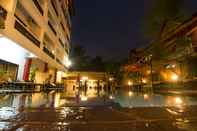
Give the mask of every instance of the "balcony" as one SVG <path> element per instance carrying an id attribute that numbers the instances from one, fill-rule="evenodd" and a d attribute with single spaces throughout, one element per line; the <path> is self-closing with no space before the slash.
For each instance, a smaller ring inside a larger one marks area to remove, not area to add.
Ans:
<path id="1" fill-rule="evenodd" d="M 61 27 L 65 32 L 65 27 L 63 25 L 61 21 L 60 23 Z"/>
<path id="2" fill-rule="evenodd" d="M 50 28 L 55 35 L 57 35 L 57 33 L 51 23 L 48 21 L 48 24 Z"/>
<path id="3" fill-rule="evenodd" d="M 38 1 L 39 0 L 32 0 L 35 5 L 43 17 L 44 12 Z"/>
<path id="4" fill-rule="evenodd" d="M 4 29 L 5 27 L 5 20 L 7 16 L 7 12 L 4 8 L 0 6 L 0 29 Z"/>
<path id="5" fill-rule="evenodd" d="M 24 21 L 15 14 L 14 15 L 18 21 L 22 24 L 23 24 L 23 26 L 27 27 L 27 25 L 23 22 Z"/>
<path id="6" fill-rule="evenodd" d="M 56 60 L 61 66 L 62 64 L 62 63 L 57 57 Z"/>
<path id="7" fill-rule="evenodd" d="M 58 12 L 55 5 L 54 0 L 51 0 L 51 3 L 54 10 L 57 16 L 59 16 Z"/>
<path id="8" fill-rule="evenodd" d="M 50 57 L 53 59 L 55 59 L 55 58 L 54 54 L 48 49 L 49 48 L 43 47 L 43 51 Z"/>
<path id="9" fill-rule="evenodd" d="M 41 28 L 37 23 L 28 12 L 23 6 L 20 2 L 18 2 L 16 7 L 14 15 L 19 23 L 23 25 L 25 29 L 29 32 L 31 32 L 32 35 L 36 38 L 40 38 L 41 32 Z"/>
<path id="10" fill-rule="evenodd" d="M 24 36 L 28 39 L 34 44 L 38 47 L 40 47 L 40 41 L 35 38 L 25 27 L 24 28 L 22 24 L 20 24 L 16 19 L 15 24 L 15 29 L 17 30 Z"/>
<path id="11" fill-rule="evenodd" d="M 63 48 L 64 48 L 64 44 L 60 38 L 59 40 L 60 44 L 62 47 Z"/>
<path id="12" fill-rule="evenodd" d="M 69 53 L 69 49 L 67 48 L 65 48 L 65 51 L 68 55 Z"/>

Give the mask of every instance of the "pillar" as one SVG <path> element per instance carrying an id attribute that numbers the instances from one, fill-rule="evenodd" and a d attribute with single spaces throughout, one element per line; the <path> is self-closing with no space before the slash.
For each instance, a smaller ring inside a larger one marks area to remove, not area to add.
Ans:
<path id="1" fill-rule="evenodd" d="M 27 58 L 25 62 L 23 76 L 23 80 L 25 81 L 29 81 L 30 67 L 31 69 L 32 59 L 31 58 Z"/>

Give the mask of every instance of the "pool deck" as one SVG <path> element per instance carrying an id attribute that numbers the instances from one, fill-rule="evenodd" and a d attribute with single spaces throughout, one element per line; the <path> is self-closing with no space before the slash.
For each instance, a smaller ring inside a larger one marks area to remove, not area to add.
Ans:
<path id="1" fill-rule="evenodd" d="M 9 117 L 4 117 L 0 109 L 0 127 L 4 127 L 5 130 L 22 130 L 27 131 L 31 130 L 42 131 L 197 131 L 197 116 L 196 114 L 197 110 L 197 106 L 191 106 L 189 107 L 181 107 L 177 108 L 173 107 L 167 107 L 163 108 L 159 107 L 149 108 L 118 108 L 118 109 L 110 107 L 75 107 L 53 108 L 42 108 L 44 107 L 36 108 L 20 108 L 18 113 Z M 8 112 L 13 110 L 8 109 Z"/>

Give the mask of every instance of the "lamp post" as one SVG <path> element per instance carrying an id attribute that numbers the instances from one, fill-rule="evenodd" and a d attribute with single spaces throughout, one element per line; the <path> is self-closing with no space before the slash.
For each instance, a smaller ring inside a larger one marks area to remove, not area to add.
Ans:
<path id="1" fill-rule="evenodd" d="M 153 88 L 153 66 L 152 59 L 152 55 L 151 53 L 148 57 L 148 60 L 150 67 L 151 81 L 151 92 Z"/>

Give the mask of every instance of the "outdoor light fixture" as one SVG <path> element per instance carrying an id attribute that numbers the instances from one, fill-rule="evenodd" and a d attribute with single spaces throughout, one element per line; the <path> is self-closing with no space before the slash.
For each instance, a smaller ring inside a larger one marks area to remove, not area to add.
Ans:
<path id="1" fill-rule="evenodd" d="M 109 81 L 113 81 L 115 79 L 111 77 L 110 76 Z"/>
<path id="2" fill-rule="evenodd" d="M 147 80 L 143 78 L 142 81 L 142 83 L 146 84 L 147 82 Z"/>
<path id="3" fill-rule="evenodd" d="M 131 86 L 133 85 L 133 82 L 132 81 L 128 81 L 128 85 Z"/>
<path id="4" fill-rule="evenodd" d="M 115 98 L 111 95 L 110 94 L 109 99 L 113 100 Z"/>
<path id="5" fill-rule="evenodd" d="M 177 66 L 174 64 L 173 63 L 172 68 L 175 68 Z"/>
<path id="6" fill-rule="evenodd" d="M 88 77 L 87 76 L 83 76 L 81 79 L 84 81 L 88 80 Z"/>
<path id="7" fill-rule="evenodd" d="M 173 81 L 177 81 L 179 77 L 178 75 L 174 73 L 174 74 L 171 75 L 171 80 Z"/>
<path id="8" fill-rule="evenodd" d="M 71 61 L 67 59 L 65 64 L 68 69 L 72 64 L 72 62 Z"/>
<path id="9" fill-rule="evenodd" d="M 128 96 L 133 96 L 133 92 L 131 91 L 130 90 L 128 94 L 130 95 Z"/>

